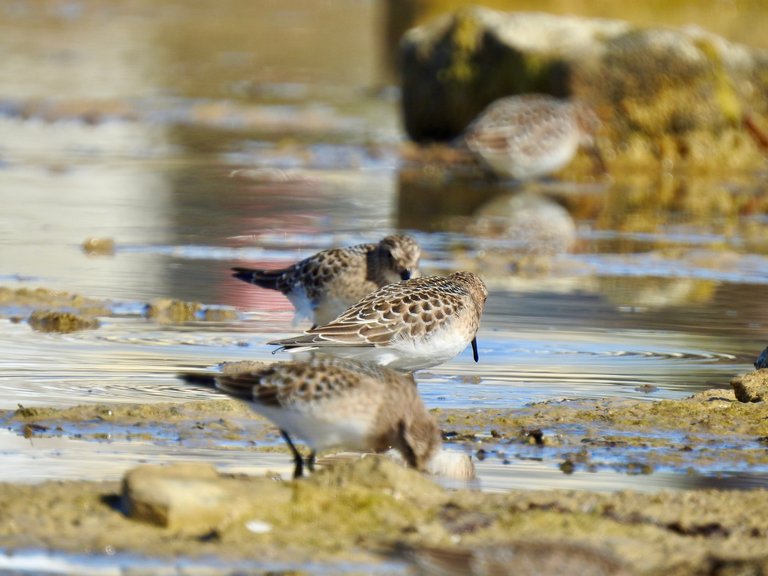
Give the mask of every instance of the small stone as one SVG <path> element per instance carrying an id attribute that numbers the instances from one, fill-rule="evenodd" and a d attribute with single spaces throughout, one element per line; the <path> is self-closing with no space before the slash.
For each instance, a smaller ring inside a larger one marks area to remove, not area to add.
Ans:
<path id="1" fill-rule="evenodd" d="M 760 402 L 768 399 L 768 369 L 760 369 L 733 378 L 731 384 L 736 398 L 741 402 Z"/>
<path id="2" fill-rule="evenodd" d="M 179 463 L 168 466 L 142 465 L 129 471 L 123 479 L 122 496 L 123 507 L 130 518 L 157 525 L 178 532 L 199 535 L 208 534 L 229 523 L 239 516 L 258 514 L 262 507 L 287 505 L 290 494 L 279 485 L 262 478 L 233 478 L 219 475 L 213 466 L 203 463 Z"/>
<path id="3" fill-rule="evenodd" d="M 98 328 L 100 324 L 96 318 L 91 318 L 68 312 L 37 310 L 31 314 L 28 320 L 29 325 L 35 330 L 43 332 L 50 332 L 69 333 L 81 330 Z"/>
<path id="4" fill-rule="evenodd" d="M 89 255 L 114 255 L 115 247 L 115 241 L 111 238 L 103 238 L 89 237 L 81 245 L 84 252 Z"/>
<path id="5" fill-rule="evenodd" d="M 195 523 L 214 523 L 221 518 L 217 512 L 226 495 L 217 487 L 209 482 L 217 477 L 216 469 L 206 464 L 176 464 L 168 467 L 148 466 L 140 466 L 128 472 L 124 478 L 122 495 L 124 507 L 129 517 L 165 527 L 181 527 L 188 521 Z M 209 517 L 212 510 L 214 518 Z"/>

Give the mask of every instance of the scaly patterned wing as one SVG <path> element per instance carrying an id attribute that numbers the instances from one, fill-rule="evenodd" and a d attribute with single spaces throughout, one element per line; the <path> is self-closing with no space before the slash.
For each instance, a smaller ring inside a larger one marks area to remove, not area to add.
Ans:
<path id="1" fill-rule="evenodd" d="M 271 342 L 267 344 L 291 348 L 307 346 L 313 348 L 346 346 L 361 347 L 385 346 L 400 337 L 409 338 L 422 337 L 431 332 L 441 324 L 448 322 L 454 316 L 468 294 L 466 290 L 446 278 L 428 277 L 388 285 L 367 296 L 329 324 L 311 329 L 305 335 Z"/>

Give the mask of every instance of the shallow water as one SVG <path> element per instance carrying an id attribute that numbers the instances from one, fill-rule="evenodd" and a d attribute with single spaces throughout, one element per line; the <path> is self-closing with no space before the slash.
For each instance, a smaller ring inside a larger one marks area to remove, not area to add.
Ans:
<path id="1" fill-rule="evenodd" d="M 617 201 L 629 193 L 623 184 L 606 181 L 587 186 L 561 182 L 551 196 L 570 210 L 573 235 L 569 249 L 547 257 L 545 266 L 519 267 L 519 257 L 537 250 L 538 236 L 481 236 L 470 213 L 447 221 L 435 197 L 403 177 L 396 95 L 381 88 L 383 78 L 376 3 L 344 2 L 318 9 L 298 2 L 251 21 L 284 21 L 304 31 L 303 45 L 264 50 L 276 42 L 268 24 L 260 34 L 228 21 L 238 32 L 229 36 L 186 8 L 172 3 L 158 18 L 147 6 L 124 6 L 125 19 L 90 4 L 21 4 L 0 14 L 0 46 L 14 55 L 0 63 L 0 203 L 0 286 L 43 286 L 112 300 L 115 313 L 96 330 L 64 335 L 39 333 L 6 318 L 29 313 L 18 306 L 0 309 L 0 407 L 181 400 L 211 396 L 180 384 L 176 372 L 232 360 L 275 359 L 265 341 L 296 332 L 287 300 L 230 278 L 232 265 L 282 266 L 324 248 L 370 240 L 404 227 L 424 246 L 426 274 L 466 268 L 481 272 L 491 292 L 479 336 L 480 363 L 474 364 L 469 353 L 417 376 L 429 407 L 515 409 L 538 399 L 615 397 L 648 400 L 678 398 L 712 387 L 727 388 L 731 376 L 747 370 L 763 346 L 768 313 L 761 305 L 768 278 L 765 215 L 714 210 L 682 199 L 674 208 L 653 206 L 655 187 L 677 178 L 677 187 L 715 195 L 762 195 L 765 174 L 691 183 L 678 176 L 649 177 L 630 191 L 647 197 L 643 205 Z M 61 438 L 28 440 L 4 431 L 0 436 L 4 480 L 38 481 L 49 478 L 114 478 L 136 462 L 203 458 L 229 468 L 250 459 L 256 467 L 288 467 L 284 457 L 177 445 L 113 441 L 101 444 Z M 488 490 L 525 486 L 602 489 L 757 485 L 763 471 L 711 469 L 703 479 L 662 471 L 641 478 L 613 472 L 563 474 L 553 462 L 479 463 L 481 482 Z M 237 308 L 240 319 L 221 323 L 159 324 L 141 316 L 143 303 L 162 296 Z M 347 27 L 335 49 L 312 24 L 348 19 L 363 24 Z M 80 247 L 87 237 L 113 237 L 117 246 L 113 256 L 87 256 Z M 481 181 L 456 190 L 439 187 L 438 195 L 498 195 Z M 188 26 L 176 37 L 167 32 L 179 20 Z M 198 49 L 193 35 L 201 33 L 208 50 Z M 47 30 L 45 44 L 27 42 Z M 310 56 L 305 45 L 325 46 Z M 113 34 L 104 51 L 103 34 Z"/>

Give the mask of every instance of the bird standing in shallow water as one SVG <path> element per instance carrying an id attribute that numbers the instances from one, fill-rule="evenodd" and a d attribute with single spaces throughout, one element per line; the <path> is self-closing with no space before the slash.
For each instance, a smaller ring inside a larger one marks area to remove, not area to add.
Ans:
<path id="1" fill-rule="evenodd" d="M 445 277 L 435 276 L 415 279 L 386 286 L 368 295 L 328 324 L 310 329 L 302 336 L 269 342 L 291 352 L 315 351 L 372 362 L 402 370 L 411 371 L 434 366 L 453 358 L 472 343 L 475 362 L 478 358 L 476 335 L 488 293 L 484 282 L 473 272 L 457 272 Z"/>
<path id="2" fill-rule="evenodd" d="M 527 94 L 502 98 L 490 104 L 464 131 L 462 139 L 466 146 L 499 177 L 520 180 L 536 179 L 550 174 L 562 168 L 570 162 L 580 146 L 588 147 L 593 154 L 598 169 L 605 173 L 605 168 L 601 155 L 595 145 L 594 136 L 601 124 L 593 110 L 584 103 L 537 94 Z"/>
<path id="3" fill-rule="evenodd" d="M 318 355 L 306 362 L 299 361 L 272 364 L 263 368 L 220 374 L 215 379 L 216 388 L 231 396 L 244 401 L 254 410 L 276 424 L 294 456 L 294 478 L 302 476 L 305 462 L 293 443 L 292 436 L 305 442 L 312 449 L 305 465 L 313 471 L 316 451 L 337 447 L 353 450 L 380 452 L 395 448 L 410 467 L 424 472 L 433 457 L 440 453 L 441 435 L 436 422 L 423 405 L 413 376 L 373 364 L 364 364 L 351 360 Z M 202 383 L 194 378 L 190 382 Z"/>
<path id="4" fill-rule="evenodd" d="M 396 234 L 385 237 L 379 242 L 321 251 L 287 268 L 272 270 L 255 269 L 239 267 L 232 268 L 234 277 L 260 287 L 280 291 L 289 299 L 296 309 L 295 321 L 309 317 L 315 327 L 329 322 L 366 295 L 385 285 L 419 276 L 420 247 L 414 239 L 407 235 Z"/>

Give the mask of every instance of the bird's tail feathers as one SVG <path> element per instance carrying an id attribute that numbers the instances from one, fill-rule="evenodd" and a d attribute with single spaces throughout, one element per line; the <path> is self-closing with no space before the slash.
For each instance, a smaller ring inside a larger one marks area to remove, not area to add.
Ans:
<path id="1" fill-rule="evenodd" d="M 285 273 L 285 269 L 275 270 L 268 270 L 254 269 L 239 267 L 232 267 L 233 277 L 260 287 L 268 289 L 279 290 Z"/>

